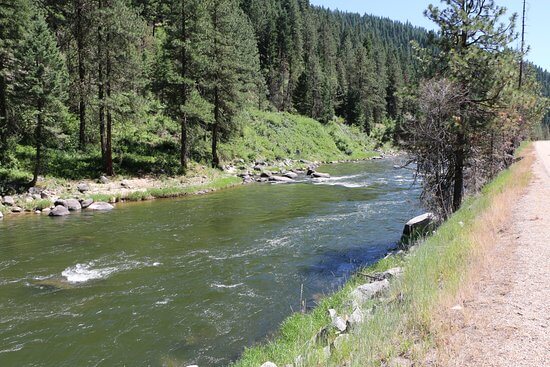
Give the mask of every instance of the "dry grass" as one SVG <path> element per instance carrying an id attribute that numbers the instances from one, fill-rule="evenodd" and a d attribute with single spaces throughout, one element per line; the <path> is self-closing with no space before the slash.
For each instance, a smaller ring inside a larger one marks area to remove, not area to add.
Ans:
<path id="1" fill-rule="evenodd" d="M 435 310 L 431 333 L 435 336 L 438 364 L 448 365 L 451 354 L 449 343 L 449 338 L 459 327 L 467 322 L 468 315 L 451 309 L 456 306 L 462 307 L 466 301 L 472 297 L 476 290 L 476 286 L 481 278 L 490 272 L 490 268 L 499 267 L 499 258 L 492 255 L 493 250 L 499 239 L 500 235 L 509 227 L 513 209 L 515 204 L 525 192 L 532 176 L 532 167 L 535 160 L 533 145 L 530 145 L 521 151 L 522 160 L 514 166 L 514 168 L 506 172 L 505 183 L 492 193 L 490 203 L 486 209 L 477 216 L 477 220 L 468 236 L 472 244 L 471 250 L 470 261 L 464 274 L 464 278 L 455 292 L 445 294 L 441 299 L 438 306 Z"/>

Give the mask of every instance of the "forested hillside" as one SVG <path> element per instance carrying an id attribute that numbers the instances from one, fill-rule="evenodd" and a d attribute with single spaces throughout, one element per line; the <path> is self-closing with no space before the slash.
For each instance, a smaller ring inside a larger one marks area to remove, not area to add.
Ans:
<path id="1" fill-rule="evenodd" d="M 214 0 L 210 1 L 186 0 L 48 0 L 44 1 L 17 0 L 0 5 L 2 52 L 0 56 L 1 132 L 0 158 L 3 166 L 25 170 L 32 166 L 27 145 L 36 151 L 35 175 L 51 173 L 52 161 L 84 161 L 108 174 L 138 166 L 140 161 L 161 155 L 164 168 L 173 173 L 181 166 L 186 170 L 189 159 L 211 162 L 215 166 L 234 157 L 219 157 L 218 144 L 240 134 L 244 122 L 240 112 L 251 108 L 303 114 L 325 123 L 337 116 L 368 133 L 378 124 L 400 119 L 402 102 L 397 90 L 417 77 L 410 40 L 426 45 L 429 35 L 422 29 L 376 17 L 334 12 L 313 7 L 306 0 Z M 210 142 L 211 152 L 205 156 L 204 141 Z"/>
<path id="2" fill-rule="evenodd" d="M 542 94 L 546 97 L 550 97 L 550 72 L 537 66 L 533 66 L 536 74 L 537 79 L 540 83 L 542 88 Z M 544 118 L 543 125 L 545 125 L 547 129 L 550 129 L 550 111 L 546 113 Z"/>
<path id="3" fill-rule="evenodd" d="M 153 166 L 166 173 L 186 172 L 190 161 L 206 163 L 218 168 L 223 161 L 241 158 L 225 154 L 239 149 L 219 149 L 221 143 L 230 144 L 240 138 L 247 121 L 245 111 L 287 112 L 304 115 L 325 124 L 333 120 L 357 127 L 368 135 L 391 139 L 406 115 L 417 112 L 410 99 L 426 69 L 410 41 L 434 55 L 436 36 L 421 28 L 373 16 L 335 12 L 311 6 L 307 0 L 14 0 L 0 4 L 0 159 L 4 172 L 33 172 L 33 185 L 41 174 L 58 175 L 54 167 L 85 164 L 91 177 L 101 171 L 108 175 L 150 173 Z"/>

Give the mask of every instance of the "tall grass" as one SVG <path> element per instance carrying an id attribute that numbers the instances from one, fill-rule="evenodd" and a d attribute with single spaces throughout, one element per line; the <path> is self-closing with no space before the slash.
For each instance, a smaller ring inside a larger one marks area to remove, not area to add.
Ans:
<path id="1" fill-rule="evenodd" d="M 519 197 L 530 181 L 530 169 L 533 159 L 528 149 L 524 159 L 503 172 L 477 195 L 466 200 L 462 208 L 445 223 L 417 249 L 404 258 L 394 257 L 386 259 L 367 271 L 380 270 L 400 264 L 404 269 L 403 277 L 392 284 L 391 291 L 384 299 L 373 302 L 373 314 L 361 327 L 353 329 L 349 337 L 338 350 L 334 350 L 329 359 L 322 351 L 323 345 L 314 345 L 309 342 L 318 330 L 328 323 L 327 308 L 334 308 L 343 313 L 350 312 L 346 296 L 362 280 L 360 275 L 355 276 L 336 294 L 326 299 L 310 314 L 291 316 L 282 326 L 277 337 L 267 344 L 246 350 L 241 359 L 233 365 L 241 367 L 260 365 L 268 360 L 280 365 L 293 364 L 298 355 L 302 356 L 301 366 L 382 366 L 388 364 L 396 357 L 402 357 L 421 365 L 429 351 L 435 351 L 444 331 L 444 312 L 468 288 L 483 264 L 484 256 L 494 242 L 498 231 L 508 220 L 513 202 Z"/>

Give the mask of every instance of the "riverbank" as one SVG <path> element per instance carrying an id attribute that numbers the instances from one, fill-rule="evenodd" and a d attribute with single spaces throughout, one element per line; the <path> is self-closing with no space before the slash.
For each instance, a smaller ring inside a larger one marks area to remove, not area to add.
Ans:
<path id="1" fill-rule="evenodd" d="M 321 172 L 313 173 L 320 164 L 331 164 L 376 159 L 398 154 L 392 151 L 386 153 L 379 151 L 363 152 L 361 159 L 348 160 L 344 159 L 333 161 L 310 161 L 302 159 L 298 160 L 287 159 L 270 161 L 260 160 L 246 163 L 242 158 L 223 165 L 223 170 L 212 169 L 195 163 L 188 175 L 171 177 L 167 176 L 127 177 L 120 176 L 108 178 L 103 176 L 96 180 L 70 180 L 54 178 L 42 178 L 36 187 L 30 188 L 26 193 L 2 196 L 0 202 L 0 216 L 10 214 L 19 215 L 27 213 L 42 214 L 49 214 L 55 207 L 55 202 L 59 200 L 76 199 L 82 203 L 86 201 L 101 202 L 112 204 L 123 202 L 132 202 L 181 197 L 191 195 L 201 195 L 242 184 L 247 184 L 255 182 L 293 182 L 297 177 L 317 175 L 321 178 L 325 175 Z"/>
<path id="2" fill-rule="evenodd" d="M 442 315 L 447 315 L 460 307 L 455 307 L 456 297 L 470 282 L 484 253 L 490 249 L 485 243 L 506 224 L 507 216 L 506 206 L 523 192 L 530 181 L 530 172 L 533 159 L 531 147 L 522 152 L 523 159 L 501 174 L 483 189 L 482 193 L 466 200 L 462 208 L 419 246 L 408 253 L 402 253 L 390 256 L 353 276 L 340 291 L 321 301 L 311 313 L 295 314 L 284 322 L 276 336 L 267 344 L 248 349 L 234 366 L 260 366 L 268 361 L 280 366 L 314 366 L 318 365 L 355 366 L 375 365 L 392 366 L 432 365 L 438 361 L 439 343 L 443 340 Z M 361 306 L 362 320 L 341 332 L 334 317 L 334 311 L 344 322 L 356 319 L 356 305 L 354 301 L 358 287 L 377 282 L 375 273 L 396 268 L 402 268 L 402 276 L 391 279 L 389 287 L 376 297 L 366 300 Z"/>

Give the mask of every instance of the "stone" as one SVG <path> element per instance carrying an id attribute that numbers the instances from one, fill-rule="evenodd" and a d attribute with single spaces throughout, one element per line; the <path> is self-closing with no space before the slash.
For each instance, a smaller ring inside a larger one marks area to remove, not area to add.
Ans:
<path id="1" fill-rule="evenodd" d="M 48 213 L 53 209 L 49 208 L 44 208 L 43 210 L 42 208 L 42 213 Z"/>
<path id="2" fill-rule="evenodd" d="M 52 193 L 45 191 L 41 192 L 40 195 L 41 199 L 51 199 L 53 195 Z"/>
<path id="3" fill-rule="evenodd" d="M 293 180 L 297 178 L 298 176 L 298 174 L 294 172 L 286 172 L 282 175 L 285 177 L 290 179 L 294 179 Z"/>
<path id="4" fill-rule="evenodd" d="M 107 184 L 111 181 L 105 176 L 101 176 L 98 181 L 99 181 L 99 183 L 103 184 Z"/>
<path id="5" fill-rule="evenodd" d="M 402 246 L 410 245 L 413 241 L 419 237 L 427 235 L 433 228 L 434 217 L 433 213 L 426 213 L 410 219 L 405 225 L 402 236 L 400 242 Z"/>
<path id="6" fill-rule="evenodd" d="M 70 214 L 68 208 L 62 205 L 57 205 L 54 209 L 49 212 L 49 216 L 55 217 L 66 216 Z"/>
<path id="7" fill-rule="evenodd" d="M 314 172 L 311 175 L 311 177 L 316 178 L 329 178 L 331 177 L 330 174 L 326 173 Z"/>
<path id="8" fill-rule="evenodd" d="M 4 196 L 2 200 L 3 205 L 8 206 L 14 206 L 15 204 L 15 202 L 12 196 Z"/>
<path id="9" fill-rule="evenodd" d="M 331 355 L 331 351 L 330 346 L 327 346 L 323 348 L 323 355 L 325 359 L 329 359 Z"/>
<path id="10" fill-rule="evenodd" d="M 256 165 L 252 168 L 256 171 L 261 171 L 263 170 L 263 166 L 257 165 Z"/>
<path id="11" fill-rule="evenodd" d="M 35 213 L 36 214 L 40 214 L 43 213 L 39 210 L 35 210 L 34 214 Z"/>
<path id="12" fill-rule="evenodd" d="M 101 211 L 109 211 L 114 209 L 114 208 L 111 204 L 103 202 L 94 202 L 87 208 L 88 210 Z"/>
<path id="13" fill-rule="evenodd" d="M 311 175 L 315 173 L 315 171 L 313 169 L 309 168 L 308 169 L 306 175 L 309 176 L 313 176 Z"/>
<path id="14" fill-rule="evenodd" d="M 33 200 L 41 200 L 42 198 L 40 194 L 32 194 L 31 196 Z"/>
<path id="15" fill-rule="evenodd" d="M 272 177 L 272 173 L 268 171 L 263 171 L 260 176 L 260 177 L 264 178 L 268 178 Z"/>
<path id="16" fill-rule="evenodd" d="M 359 286 L 351 292 L 351 296 L 353 304 L 360 306 L 367 301 L 376 297 L 380 295 L 389 288 L 389 281 L 386 279 L 369 283 Z"/>
<path id="17" fill-rule="evenodd" d="M 77 190 L 82 193 L 84 193 L 90 190 L 90 188 L 88 184 L 84 183 L 81 183 L 77 185 Z"/>
<path id="18" fill-rule="evenodd" d="M 81 204 L 82 209 L 86 209 L 87 208 L 94 203 L 94 200 L 92 199 L 86 199 L 82 201 Z"/>
<path id="19" fill-rule="evenodd" d="M 333 319 L 332 324 L 338 331 L 342 333 L 346 331 L 347 327 L 347 322 L 341 317 L 338 316 Z"/>
<path id="20" fill-rule="evenodd" d="M 131 187 L 128 181 L 127 180 L 123 180 L 120 185 L 124 188 L 129 188 L 127 189 L 131 188 Z"/>
<path id="21" fill-rule="evenodd" d="M 290 178 L 281 176 L 271 176 L 270 178 L 269 176 L 269 181 L 274 182 L 282 182 L 284 183 L 293 182 L 294 180 Z"/>
<path id="22" fill-rule="evenodd" d="M 277 365 L 272 362 L 270 362 L 268 361 L 261 365 L 261 367 L 277 367 Z"/>
<path id="23" fill-rule="evenodd" d="M 66 202 L 66 206 L 69 211 L 78 211 L 82 209 L 81 205 L 79 201 L 75 199 L 68 199 L 64 202 Z"/>
<path id="24" fill-rule="evenodd" d="M 54 206 L 62 206 L 67 207 L 67 203 L 66 200 L 62 199 L 57 199 L 56 201 L 55 199 Z"/>
<path id="25" fill-rule="evenodd" d="M 13 206 L 11 210 L 12 213 L 20 213 L 24 211 L 21 207 L 17 206 Z"/>

